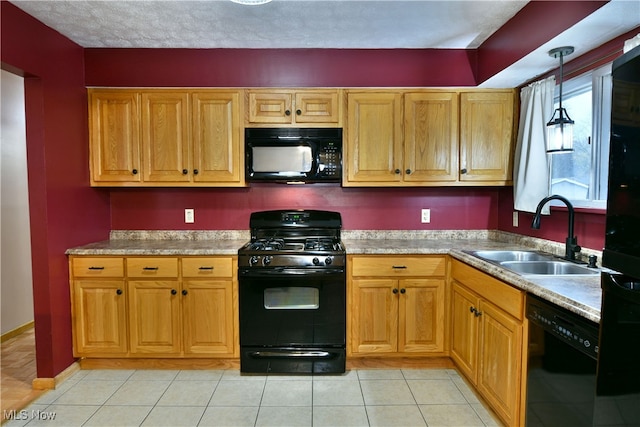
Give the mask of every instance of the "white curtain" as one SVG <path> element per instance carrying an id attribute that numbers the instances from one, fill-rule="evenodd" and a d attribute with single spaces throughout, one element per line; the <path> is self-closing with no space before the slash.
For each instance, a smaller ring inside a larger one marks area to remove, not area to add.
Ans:
<path id="1" fill-rule="evenodd" d="M 514 209 L 520 211 L 535 212 L 537 205 L 541 200 L 549 195 L 549 179 L 550 175 L 549 160 L 546 151 L 546 124 L 553 114 L 554 106 L 555 77 L 553 76 L 544 80 L 533 83 L 521 89 L 521 104 L 519 126 L 514 163 Z M 549 207 L 547 203 L 542 212 L 549 215 Z"/>

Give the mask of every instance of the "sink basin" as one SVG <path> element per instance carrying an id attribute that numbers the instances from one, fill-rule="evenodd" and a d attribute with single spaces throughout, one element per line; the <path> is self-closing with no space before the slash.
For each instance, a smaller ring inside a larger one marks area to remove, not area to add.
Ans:
<path id="1" fill-rule="evenodd" d="M 526 275 L 590 275 L 599 274 L 599 270 L 584 267 L 568 262 L 547 260 L 545 261 L 508 261 L 500 262 L 500 265 L 519 274 Z"/>
<path id="2" fill-rule="evenodd" d="M 513 261 L 538 261 L 549 260 L 551 256 L 532 251 L 514 250 L 484 250 L 480 251 L 471 252 L 476 256 L 488 260 L 496 262 Z"/>

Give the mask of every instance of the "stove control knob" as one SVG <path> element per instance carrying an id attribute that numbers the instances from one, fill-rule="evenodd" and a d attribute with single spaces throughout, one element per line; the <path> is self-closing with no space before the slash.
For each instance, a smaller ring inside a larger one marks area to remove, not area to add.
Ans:
<path id="1" fill-rule="evenodd" d="M 317 266 L 318 265 L 320 264 L 320 260 L 316 257 L 315 256 L 312 260 L 312 263 Z"/>
<path id="2" fill-rule="evenodd" d="M 259 257 L 257 256 L 251 256 L 249 259 L 249 265 L 252 266 L 256 265 L 258 263 L 259 259 Z"/>
<path id="3" fill-rule="evenodd" d="M 333 260 L 332 259 L 331 257 L 327 257 L 325 260 L 325 264 L 327 265 L 331 265 Z"/>
<path id="4" fill-rule="evenodd" d="M 267 266 L 268 265 L 271 263 L 273 257 L 271 256 L 265 256 L 263 259 L 263 265 Z"/>

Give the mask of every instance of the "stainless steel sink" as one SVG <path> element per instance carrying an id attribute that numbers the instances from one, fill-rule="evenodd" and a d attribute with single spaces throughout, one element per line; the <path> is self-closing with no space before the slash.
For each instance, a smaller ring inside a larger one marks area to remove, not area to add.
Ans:
<path id="1" fill-rule="evenodd" d="M 492 263 L 521 275 L 594 275 L 600 273 L 600 269 L 590 268 L 565 260 L 560 259 L 551 254 L 543 253 L 537 251 L 517 250 L 481 250 L 479 251 L 467 251 L 472 255 Z"/>
<path id="2" fill-rule="evenodd" d="M 506 261 L 498 263 L 503 267 L 523 275 L 590 275 L 599 274 L 599 270 L 585 267 L 565 261 L 555 261 L 547 260 L 545 261 Z"/>
<path id="3" fill-rule="evenodd" d="M 552 256 L 533 251 L 513 250 L 485 250 L 483 251 L 473 251 L 472 254 L 483 259 L 497 262 L 510 261 L 533 261 L 550 260 Z"/>

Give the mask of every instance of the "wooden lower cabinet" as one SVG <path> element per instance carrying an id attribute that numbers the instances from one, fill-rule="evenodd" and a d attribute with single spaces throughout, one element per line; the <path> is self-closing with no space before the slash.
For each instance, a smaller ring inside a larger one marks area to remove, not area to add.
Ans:
<path id="1" fill-rule="evenodd" d="M 444 354 L 445 321 L 445 257 L 402 257 L 354 256 L 348 264 L 351 268 L 350 278 L 349 343 L 350 355 L 421 355 Z"/>
<path id="2" fill-rule="evenodd" d="M 181 347 L 181 320 L 179 292 L 179 281 L 165 281 L 137 280 L 128 282 L 129 296 L 129 312 L 130 350 L 133 355 L 143 355 L 147 356 L 156 355 L 167 356 L 180 353 Z"/>
<path id="3" fill-rule="evenodd" d="M 101 280 L 97 279 L 78 279 L 73 284 L 72 295 L 74 334 L 74 356 L 87 355 L 101 355 L 122 356 L 127 354 L 128 345 L 126 305 L 125 284 L 124 279 Z"/>
<path id="4" fill-rule="evenodd" d="M 70 261 L 71 272 L 72 308 L 74 343 L 74 356 L 79 357 L 238 357 L 237 285 L 234 273 L 238 262 L 232 257 L 92 257 L 89 263 L 86 257 L 72 257 Z M 115 260 L 126 267 L 117 272 L 104 272 Z M 120 279 L 104 276 L 110 274 L 120 274 Z"/>
<path id="5" fill-rule="evenodd" d="M 514 426 L 523 424 L 520 413 L 523 402 L 521 398 L 522 385 L 525 380 L 523 368 L 524 358 L 524 293 L 463 263 L 453 260 L 451 268 L 451 357 L 460 371 L 476 388 L 480 394 L 507 426 Z"/>

